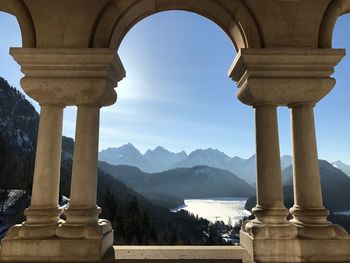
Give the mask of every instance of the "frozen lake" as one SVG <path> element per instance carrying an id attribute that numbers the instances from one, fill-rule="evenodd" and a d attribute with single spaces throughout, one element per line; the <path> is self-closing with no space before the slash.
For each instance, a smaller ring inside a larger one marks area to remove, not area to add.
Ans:
<path id="1" fill-rule="evenodd" d="M 338 212 L 333 213 L 336 214 L 350 216 L 350 210 L 346 211 Z"/>
<path id="2" fill-rule="evenodd" d="M 251 215 L 251 213 L 244 208 L 247 198 L 229 198 L 221 197 L 223 198 L 203 199 L 188 199 L 184 200 L 185 205 L 171 210 L 172 212 L 176 212 L 183 209 L 193 214 L 206 219 L 212 222 L 218 221 L 222 221 L 227 225 L 230 221 L 233 226 L 240 221 L 243 217 Z"/>

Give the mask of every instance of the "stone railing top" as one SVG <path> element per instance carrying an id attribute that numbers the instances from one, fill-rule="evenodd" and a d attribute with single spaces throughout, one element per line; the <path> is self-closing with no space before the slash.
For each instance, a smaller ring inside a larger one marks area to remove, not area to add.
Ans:
<path id="1" fill-rule="evenodd" d="M 125 261 L 146 261 L 150 262 L 155 261 L 165 261 L 167 260 L 172 261 L 176 260 L 183 261 L 199 260 L 208 261 L 212 260 L 214 262 L 228 260 L 231 262 L 239 262 L 250 263 L 252 262 L 246 249 L 240 246 L 114 246 L 116 258 L 116 262 Z"/>

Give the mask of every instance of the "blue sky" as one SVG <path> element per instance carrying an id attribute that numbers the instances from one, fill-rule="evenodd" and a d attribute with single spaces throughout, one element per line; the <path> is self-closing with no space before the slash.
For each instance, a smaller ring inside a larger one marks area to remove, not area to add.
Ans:
<path id="1" fill-rule="evenodd" d="M 227 73 L 236 53 L 231 41 L 217 25 L 205 18 L 188 12 L 168 11 L 148 17 L 134 26 L 124 39 L 118 51 L 128 75 L 117 87 L 118 99 L 117 104 L 102 109 L 101 114 L 100 149 L 115 147 L 131 142 L 143 152 L 160 145 L 173 151 L 184 150 L 188 152 L 198 148 L 216 148 L 232 156 L 250 157 L 255 152 L 254 129 L 254 110 L 239 102 L 235 94 L 237 90 L 235 83 L 227 77 Z M 319 153 L 319 157 L 330 161 L 341 160 L 350 164 L 350 102 L 350 60 L 347 56 L 336 69 L 337 85 L 330 94 L 317 105 L 315 112 Z M 4 77 L 13 85 L 18 87 L 21 76 L 18 66 L 8 54 L 8 47 L 21 45 L 20 33 L 16 20 L 9 15 L 0 12 L 0 76 Z M 279 108 L 279 122 L 281 154 L 291 154 L 290 120 L 288 108 Z M 345 16 L 338 20 L 334 36 L 334 47 L 350 49 L 350 38 L 348 32 L 350 25 L 350 16 Z M 64 135 L 74 137 L 75 115 L 75 107 L 70 107 L 65 109 L 64 124 Z M 38 105 L 33 101 L 34 106 L 38 109 Z"/>

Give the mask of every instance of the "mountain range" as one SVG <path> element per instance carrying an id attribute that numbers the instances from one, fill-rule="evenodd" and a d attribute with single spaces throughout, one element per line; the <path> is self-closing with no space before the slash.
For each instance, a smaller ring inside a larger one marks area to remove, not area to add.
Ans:
<path id="1" fill-rule="evenodd" d="M 255 189 L 250 185 L 231 172 L 226 170 L 205 166 L 195 166 L 191 168 L 177 168 L 158 173 L 151 174 L 143 172 L 139 168 L 123 165 L 111 165 L 105 162 L 100 162 L 99 168 L 110 174 L 117 179 L 121 181 L 131 188 L 147 196 L 156 196 L 169 197 L 177 199 L 205 198 L 226 197 L 249 197 L 255 193 Z"/>
<path id="2" fill-rule="evenodd" d="M 99 153 L 99 160 L 114 165 L 127 165 L 137 167 L 144 172 L 149 173 L 155 173 L 177 168 L 190 168 L 196 166 L 207 166 L 227 170 L 233 173 L 250 184 L 254 184 L 256 180 L 256 159 L 254 155 L 247 159 L 244 159 L 236 156 L 234 157 L 230 157 L 224 153 L 216 149 L 209 148 L 196 150 L 187 155 L 184 151 L 176 153 L 171 152 L 159 146 L 152 150 L 148 149 L 144 155 L 134 146 L 130 143 L 129 143 L 117 148 L 110 148 L 103 150 Z M 286 155 L 281 157 L 281 162 L 282 168 L 285 168 L 292 164 L 292 156 Z"/>

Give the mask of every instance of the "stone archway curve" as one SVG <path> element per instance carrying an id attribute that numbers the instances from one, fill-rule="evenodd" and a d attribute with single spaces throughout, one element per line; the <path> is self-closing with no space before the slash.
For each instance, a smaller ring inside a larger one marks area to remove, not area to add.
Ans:
<path id="1" fill-rule="evenodd" d="M 36 47 L 36 38 L 34 26 L 32 19 L 28 10 L 24 3 L 21 1 L 0 1 L 0 11 L 2 11 L 6 13 L 8 13 L 15 16 L 19 24 L 21 32 L 22 38 L 22 46 L 26 48 Z"/>
<path id="2" fill-rule="evenodd" d="M 350 0 L 333 0 L 329 5 L 326 11 L 324 16 L 320 27 L 319 40 L 319 48 L 332 48 L 333 30 L 334 32 L 335 25 L 338 18 L 339 17 L 345 14 L 350 13 Z"/>
<path id="3" fill-rule="evenodd" d="M 258 48 L 262 47 L 262 40 L 260 36 L 259 30 L 255 22 L 253 17 L 245 5 L 242 0 L 232 0 L 230 1 L 220 0 L 135 0 L 133 1 L 114 1 L 107 5 L 97 23 L 95 32 L 92 41 L 92 47 L 99 48 L 106 47 L 118 49 L 122 40 L 129 30 L 137 23 L 146 17 L 162 11 L 173 10 L 179 10 L 192 12 L 205 17 L 217 24 L 226 33 L 233 43 L 237 51 L 242 48 Z"/>

